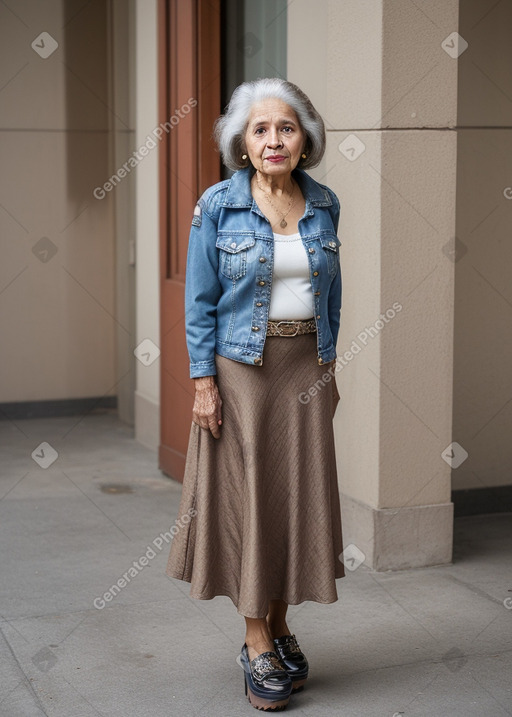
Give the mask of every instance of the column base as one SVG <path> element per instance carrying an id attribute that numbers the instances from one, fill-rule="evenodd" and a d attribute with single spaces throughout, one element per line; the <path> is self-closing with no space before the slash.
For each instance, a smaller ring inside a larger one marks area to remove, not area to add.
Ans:
<path id="1" fill-rule="evenodd" d="M 453 532 L 453 502 L 448 503 L 385 509 L 377 509 L 356 500 L 345 494 L 341 494 L 341 501 L 344 547 L 353 544 L 365 554 L 364 564 L 377 571 L 397 570 L 446 564 L 452 562 Z"/>

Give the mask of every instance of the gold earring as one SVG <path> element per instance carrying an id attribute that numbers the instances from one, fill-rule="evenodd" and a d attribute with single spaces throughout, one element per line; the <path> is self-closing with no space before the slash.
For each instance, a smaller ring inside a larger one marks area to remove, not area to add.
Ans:
<path id="1" fill-rule="evenodd" d="M 301 157 L 303 158 L 301 159 L 306 159 L 307 155 L 304 153 L 302 153 Z"/>
<path id="2" fill-rule="evenodd" d="M 247 155 L 245 154 L 242 155 L 242 160 L 246 160 L 247 159 Z"/>

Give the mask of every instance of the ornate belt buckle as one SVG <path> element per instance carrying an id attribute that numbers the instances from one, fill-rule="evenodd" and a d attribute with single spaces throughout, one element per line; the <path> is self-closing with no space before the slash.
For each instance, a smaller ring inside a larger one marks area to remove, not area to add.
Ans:
<path id="1" fill-rule="evenodd" d="M 299 326 L 297 322 L 291 321 L 279 321 L 276 325 L 279 335 L 289 337 L 296 336 L 299 330 Z M 292 333 L 285 329 L 284 330 L 281 328 L 281 324 L 286 324 L 289 328 L 293 329 L 293 333 Z"/>

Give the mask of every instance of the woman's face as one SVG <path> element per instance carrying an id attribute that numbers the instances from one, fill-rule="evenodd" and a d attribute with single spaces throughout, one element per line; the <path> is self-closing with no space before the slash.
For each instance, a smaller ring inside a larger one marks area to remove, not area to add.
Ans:
<path id="1" fill-rule="evenodd" d="M 280 99 L 269 98 L 256 103 L 252 106 L 245 135 L 245 144 L 249 158 L 254 167 L 262 173 L 275 176 L 290 173 L 295 167 L 299 161 L 305 144 L 305 135 L 294 111 L 290 106 Z"/>

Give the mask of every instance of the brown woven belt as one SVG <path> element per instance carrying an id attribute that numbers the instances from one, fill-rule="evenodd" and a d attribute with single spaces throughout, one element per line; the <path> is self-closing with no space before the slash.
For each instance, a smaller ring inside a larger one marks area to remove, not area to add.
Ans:
<path id="1" fill-rule="evenodd" d="M 267 324 L 267 336 L 285 336 L 289 337 L 299 335 L 316 332 L 316 322 L 314 318 L 304 320 L 269 320 Z"/>

